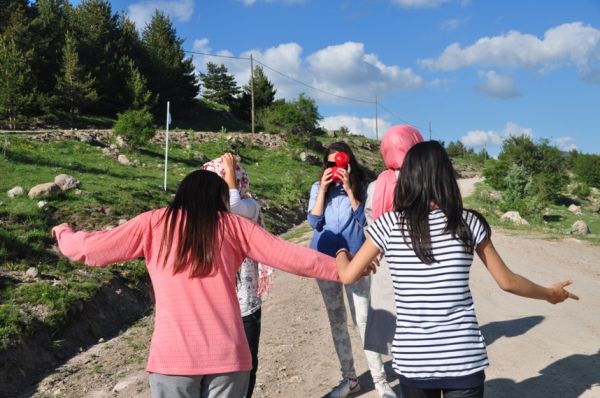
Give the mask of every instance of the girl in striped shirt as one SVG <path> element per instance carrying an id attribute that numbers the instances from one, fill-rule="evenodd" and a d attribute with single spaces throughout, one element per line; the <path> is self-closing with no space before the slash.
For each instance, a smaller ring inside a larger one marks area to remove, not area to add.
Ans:
<path id="1" fill-rule="evenodd" d="M 336 254 L 341 281 L 348 284 L 359 277 L 382 252 L 388 262 L 394 287 L 397 322 L 392 348 L 393 366 L 399 376 L 403 398 L 477 398 L 484 396 L 484 370 L 488 365 L 485 342 L 476 319 L 473 301 L 469 287 L 469 272 L 475 251 L 502 290 L 525 297 L 546 300 L 554 304 L 576 296 L 564 289 L 573 281 L 563 281 L 546 288 L 512 272 L 504 263 L 491 242 L 491 230 L 484 217 L 474 211 L 464 209 L 453 167 L 443 147 L 436 140 L 417 144 L 410 149 L 405 159 L 395 192 L 394 211 L 383 214 L 367 229 L 368 237 L 351 262 L 347 250 L 341 249 Z"/>

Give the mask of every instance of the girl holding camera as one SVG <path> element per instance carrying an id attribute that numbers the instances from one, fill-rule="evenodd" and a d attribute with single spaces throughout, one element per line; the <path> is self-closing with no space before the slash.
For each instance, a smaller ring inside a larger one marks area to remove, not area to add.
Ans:
<path id="1" fill-rule="evenodd" d="M 323 170 L 321 179 L 312 185 L 308 209 L 308 221 L 314 233 L 309 247 L 334 257 L 339 249 L 347 249 L 352 253 L 357 252 L 364 241 L 364 228 L 366 224 L 364 209 L 367 184 L 362 170 L 349 146 L 344 142 L 335 142 L 326 149 L 323 161 Z M 334 344 L 341 365 L 342 381 L 330 393 L 330 397 L 345 397 L 360 390 L 353 359 L 343 295 L 344 286 L 340 283 L 322 280 L 317 280 L 327 311 Z M 352 318 L 363 341 L 369 304 L 370 279 L 365 277 L 345 287 Z M 397 397 L 387 382 L 381 356 L 375 352 L 365 351 L 366 356 L 376 390 L 381 397 L 392 398 Z"/>

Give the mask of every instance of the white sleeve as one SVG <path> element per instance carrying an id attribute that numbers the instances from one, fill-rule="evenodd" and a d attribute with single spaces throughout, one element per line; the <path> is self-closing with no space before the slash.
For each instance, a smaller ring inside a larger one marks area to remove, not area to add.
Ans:
<path id="1" fill-rule="evenodd" d="M 373 197 L 375 190 L 376 185 L 376 181 L 372 181 L 368 186 L 367 191 L 367 195 L 365 203 L 365 214 L 367 225 L 368 226 L 372 224 L 373 223 L 372 212 L 372 207 Z"/>
<path id="2" fill-rule="evenodd" d="M 230 207 L 230 211 L 234 214 L 244 217 L 256 223 L 258 219 L 259 211 L 259 205 L 254 199 L 250 198 L 241 198 L 238 189 L 230 189 L 229 192 L 230 199 L 229 200 Z"/>

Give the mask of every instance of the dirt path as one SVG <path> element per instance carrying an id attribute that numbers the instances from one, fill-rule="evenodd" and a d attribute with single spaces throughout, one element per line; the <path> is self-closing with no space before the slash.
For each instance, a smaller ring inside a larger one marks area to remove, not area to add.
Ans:
<path id="1" fill-rule="evenodd" d="M 554 306 L 544 302 L 525 299 L 500 291 L 480 261 L 474 262 L 471 282 L 479 319 L 486 337 L 491 365 L 487 371 L 486 397 L 491 398 L 600 398 L 600 249 L 572 239 L 553 241 L 495 232 L 493 238 L 498 250 L 512 269 L 543 284 L 569 278 L 575 281 L 572 290 L 581 296 L 581 301 Z M 263 307 L 263 331 L 260 350 L 260 366 L 255 394 L 256 398 L 287 397 L 322 397 L 338 382 L 339 366 L 332 343 L 325 310 L 315 281 L 277 272 L 274 292 Z M 152 317 L 147 317 L 118 337 L 99 344 L 74 358 L 40 383 L 36 391 L 39 397 L 148 397 L 147 377 L 144 368 L 152 321 Z M 363 387 L 360 397 L 375 397 L 357 332 L 353 329 L 352 340 L 357 370 Z M 308 227 L 298 226 L 295 242 L 306 243 Z M 475 180 L 461 182 L 462 192 L 469 193 Z M 386 358 L 386 368 L 390 368 L 390 358 Z M 397 390 L 397 381 L 391 383 Z"/>

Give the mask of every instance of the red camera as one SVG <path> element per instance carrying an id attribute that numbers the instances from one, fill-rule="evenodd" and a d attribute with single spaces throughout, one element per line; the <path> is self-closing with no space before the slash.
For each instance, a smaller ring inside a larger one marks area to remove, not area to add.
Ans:
<path id="1" fill-rule="evenodd" d="M 336 183 L 341 183 L 342 181 L 337 171 L 338 168 L 347 170 L 348 165 L 350 159 L 348 154 L 340 151 L 336 153 L 334 159 L 336 165 L 332 169 L 332 181 Z"/>

